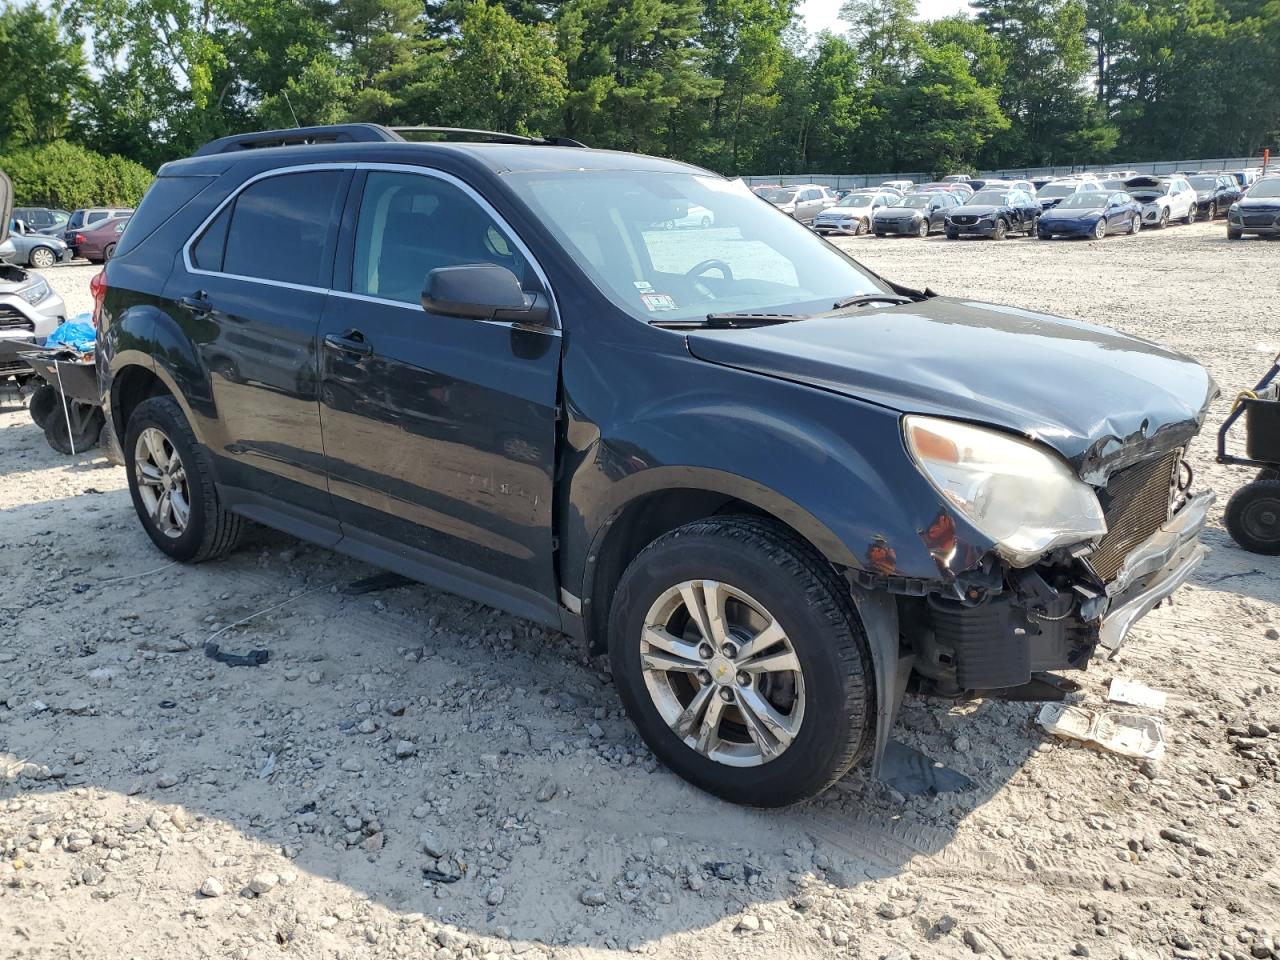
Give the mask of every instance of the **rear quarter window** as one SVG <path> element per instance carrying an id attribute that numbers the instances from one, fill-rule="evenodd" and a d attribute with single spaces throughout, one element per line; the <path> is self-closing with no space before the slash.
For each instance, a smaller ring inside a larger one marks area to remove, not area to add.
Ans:
<path id="1" fill-rule="evenodd" d="M 164 176 L 156 179 L 143 197 L 142 201 L 129 220 L 116 252 L 117 257 L 125 255 L 138 246 L 214 181 L 214 176 Z"/>

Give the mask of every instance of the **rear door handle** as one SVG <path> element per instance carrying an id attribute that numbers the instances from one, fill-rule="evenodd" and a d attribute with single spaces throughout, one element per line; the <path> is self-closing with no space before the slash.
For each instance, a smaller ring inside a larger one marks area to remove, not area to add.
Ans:
<path id="1" fill-rule="evenodd" d="M 198 291 L 190 296 L 182 297 L 178 302 L 180 307 L 196 315 L 206 315 L 212 311 L 212 307 L 208 300 L 207 295 L 204 291 Z"/>
<path id="2" fill-rule="evenodd" d="M 350 330 L 341 335 L 335 334 L 327 334 L 324 339 L 325 345 L 329 348 L 341 352 L 358 356 L 369 356 L 372 352 L 372 346 L 364 340 L 363 334 L 357 330 Z"/>

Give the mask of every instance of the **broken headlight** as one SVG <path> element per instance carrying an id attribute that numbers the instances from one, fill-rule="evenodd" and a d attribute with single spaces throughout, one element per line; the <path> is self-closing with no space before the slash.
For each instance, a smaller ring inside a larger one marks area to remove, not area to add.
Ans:
<path id="1" fill-rule="evenodd" d="M 1104 535 L 1108 530 L 1095 491 L 1078 479 L 1062 458 L 1038 445 L 1001 432 L 941 419 L 912 416 L 903 419 L 907 447 L 919 468 L 950 505 L 979 531 L 996 542 L 996 550 L 1017 568 L 1029 565 L 1049 549 Z"/>
<path id="2" fill-rule="evenodd" d="M 51 289 L 45 280 L 42 278 L 35 283 L 19 291 L 19 295 L 29 303 L 35 305 L 41 302 L 50 295 Z"/>

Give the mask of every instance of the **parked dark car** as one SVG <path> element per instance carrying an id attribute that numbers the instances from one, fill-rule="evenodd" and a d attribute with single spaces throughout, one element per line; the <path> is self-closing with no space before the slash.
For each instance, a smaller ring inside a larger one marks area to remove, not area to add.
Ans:
<path id="1" fill-rule="evenodd" d="M 1065 198 L 1052 209 L 1041 214 L 1039 220 L 1038 235 L 1040 239 L 1051 239 L 1056 236 L 1078 236 L 1102 239 L 1110 232 L 1138 233 L 1142 227 L 1142 205 L 1123 190 L 1100 190 L 1073 194 Z"/>
<path id="2" fill-rule="evenodd" d="M 983 236 L 1001 240 L 1011 233 L 1021 233 L 1027 236 L 1035 236 L 1041 209 L 1040 203 L 1025 191 L 994 188 L 977 192 L 962 204 L 945 212 L 945 234 L 948 239 L 958 239 L 964 235 Z"/>
<path id="3" fill-rule="evenodd" d="M 1243 195 L 1243 191 L 1236 179 L 1229 174 L 1210 173 L 1212 174 L 1193 174 L 1186 177 L 1192 188 L 1196 191 L 1199 214 L 1212 221 L 1220 214 L 1225 215 L 1231 204 L 1236 202 Z"/>
<path id="4" fill-rule="evenodd" d="M 1037 198 L 1040 202 L 1042 207 L 1042 213 L 1051 209 L 1067 197 L 1082 192 L 1086 192 L 1096 189 L 1096 181 L 1076 180 L 1058 180 L 1052 181 L 1037 189 Z"/>
<path id="5" fill-rule="evenodd" d="M 133 209 L 127 208 L 98 207 L 100 208 L 81 208 L 72 212 L 64 227 L 62 235 L 64 241 L 73 249 L 76 245 L 74 239 L 76 233 L 97 226 L 109 219 L 128 217 L 133 213 Z"/>
<path id="6" fill-rule="evenodd" d="M 73 256 L 87 259 L 91 262 L 98 263 L 104 262 L 112 257 L 129 221 L 129 217 L 105 219 L 94 226 L 73 232 L 70 248 Z"/>
<path id="7" fill-rule="evenodd" d="M 1180 461 L 1216 391 L 1204 369 L 1177 353 L 1096 326 L 909 288 L 881 278 L 735 182 L 674 161 L 495 133 L 475 142 L 410 142 L 383 126 L 353 125 L 228 137 L 162 168 L 95 287 L 101 398 L 123 446 L 132 503 L 149 538 L 168 557 L 192 563 L 226 554 L 251 519 L 565 632 L 611 658 L 613 684 L 652 752 L 683 778 L 732 801 L 777 806 L 819 793 L 862 758 L 879 774 L 905 686 L 954 698 L 970 690 L 1026 692 L 1034 671 L 1083 668 L 1096 648 L 1118 647 L 1134 622 L 1190 576 L 1206 550 L 1196 541 L 1213 494 L 1192 494 Z M 652 229 L 656 209 L 700 205 L 714 212 L 715 232 Z M 254 363 L 253 377 L 225 377 L 210 354 Z"/>
<path id="8" fill-rule="evenodd" d="M 1237 240 L 1248 234 L 1269 237 L 1280 236 L 1280 176 L 1272 176 L 1255 181 L 1242 198 L 1228 209 L 1227 228 L 1228 239 Z"/>
<path id="9" fill-rule="evenodd" d="M 880 207 L 872 214 L 872 230 L 878 238 L 892 234 L 903 235 L 914 235 L 925 239 L 935 229 L 943 227 L 946 213 L 963 201 L 957 195 L 945 190 L 912 193 L 890 205 Z"/>
<path id="10" fill-rule="evenodd" d="M 29 232 L 52 235 L 60 234 L 64 226 L 70 218 L 69 212 L 58 209 L 43 207 L 15 207 L 12 214 L 13 218 L 24 222 Z"/>

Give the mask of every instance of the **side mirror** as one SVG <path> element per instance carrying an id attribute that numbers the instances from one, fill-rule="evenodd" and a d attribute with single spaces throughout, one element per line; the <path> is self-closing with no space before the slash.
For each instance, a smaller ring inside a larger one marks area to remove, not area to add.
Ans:
<path id="1" fill-rule="evenodd" d="M 537 325 L 546 323 L 550 313 L 549 304 L 543 294 L 526 294 L 512 271 L 497 264 L 476 263 L 434 269 L 428 273 L 421 299 L 424 310 L 435 314 L 481 320 L 495 320 Z"/>

